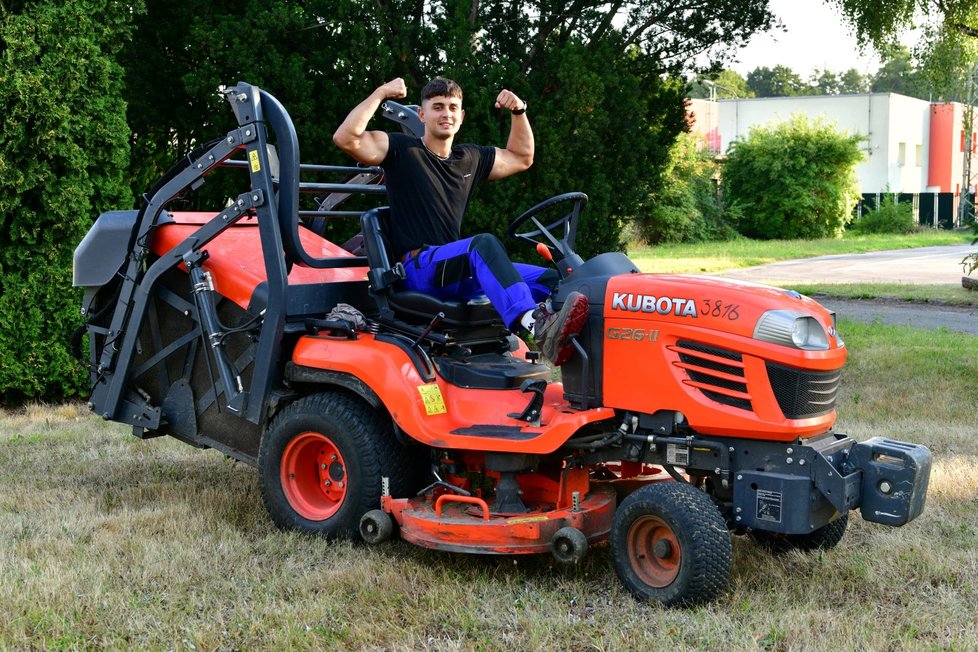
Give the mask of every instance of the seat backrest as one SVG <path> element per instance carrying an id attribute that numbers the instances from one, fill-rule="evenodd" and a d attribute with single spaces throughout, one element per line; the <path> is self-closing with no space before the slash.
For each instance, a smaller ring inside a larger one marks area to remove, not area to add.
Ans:
<path id="1" fill-rule="evenodd" d="M 364 212 L 361 216 L 361 230 L 363 238 L 363 244 L 370 269 L 378 268 L 390 269 L 391 265 L 388 249 L 388 242 L 385 232 L 384 224 L 389 217 L 389 207 L 379 207 Z"/>
<path id="2" fill-rule="evenodd" d="M 373 297 L 383 319 L 392 319 L 394 315 L 390 299 L 396 285 L 406 277 L 403 266 L 399 261 L 392 264 L 389 241 L 386 234 L 386 225 L 390 212 L 388 207 L 379 207 L 367 211 L 361 215 L 361 228 L 364 252 L 368 262 L 368 276 L 369 292 Z"/>

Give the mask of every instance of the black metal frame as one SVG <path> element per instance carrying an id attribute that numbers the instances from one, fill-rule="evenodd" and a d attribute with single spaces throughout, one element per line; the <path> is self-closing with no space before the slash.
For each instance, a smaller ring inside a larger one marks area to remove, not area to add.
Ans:
<path id="1" fill-rule="evenodd" d="M 385 195 L 385 186 L 367 183 L 339 184 L 299 183 L 300 170 L 337 171 L 360 175 L 362 181 L 378 180 L 381 172 L 375 168 L 300 165 L 298 140 L 290 115 L 276 98 L 255 86 L 243 82 L 220 90 L 234 112 L 238 126 L 145 198 L 136 218 L 128 257 L 119 273 L 121 284 L 102 350 L 94 364 L 91 408 L 105 418 L 129 424 L 138 429 L 158 429 L 162 410 L 129 386 L 141 330 L 153 311 L 152 298 L 158 294 L 163 276 L 182 263 L 191 274 L 197 299 L 193 319 L 212 339 L 218 335 L 216 304 L 200 266 L 206 256 L 206 245 L 245 216 L 256 214 L 267 280 L 267 303 L 262 311 L 250 387 L 244 388 L 221 346 L 211 345 L 227 410 L 255 424 L 262 424 L 267 416 L 269 394 L 280 384 L 282 339 L 288 314 L 288 271 L 293 263 L 317 269 L 367 266 L 365 257 L 315 258 L 303 249 L 298 232 L 298 192 L 331 192 Z M 148 265 L 150 237 L 164 210 L 173 200 L 200 186 L 208 174 L 221 166 L 246 168 L 250 176 L 250 190 L 164 255 Z M 335 209 L 344 196 L 319 211 L 303 211 L 320 219 L 347 215 Z M 269 128 L 277 144 L 279 179 L 273 177 L 275 166 L 269 147 Z M 246 161 L 229 160 L 238 150 L 245 150 Z"/>

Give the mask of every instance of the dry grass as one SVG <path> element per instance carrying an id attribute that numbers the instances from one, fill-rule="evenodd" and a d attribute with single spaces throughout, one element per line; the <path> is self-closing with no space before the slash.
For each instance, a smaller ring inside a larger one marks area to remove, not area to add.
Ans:
<path id="1" fill-rule="evenodd" d="M 891 529 L 863 522 L 854 514 L 848 536 L 829 553 L 772 555 L 741 536 L 734 539 L 735 564 L 728 592 L 716 603 L 694 610 L 667 610 L 637 603 L 617 584 L 606 549 L 597 549 L 576 569 L 557 568 L 546 558 L 477 558 L 431 552 L 399 542 L 372 548 L 275 531 L 262 508 L 255 471 L 211 451 L 201 452 L 167 438 L 145 443 L 129 436 L 123 427 L 98 421 L 79 406 L 35 406 L 0 416 L 0 648 L 273 649 L 766 649 L 770 650 L 891 649 L 976 649 L 978 639 L 974 610 L 978 602 L 978 391 L 975 387 L 978 338 L 842 322 L 852 357 L 840 409 L 840 429 L 860 438 L 883 435 L 928 443 L 936 455 L 926 514 L 905 528 Z"/>

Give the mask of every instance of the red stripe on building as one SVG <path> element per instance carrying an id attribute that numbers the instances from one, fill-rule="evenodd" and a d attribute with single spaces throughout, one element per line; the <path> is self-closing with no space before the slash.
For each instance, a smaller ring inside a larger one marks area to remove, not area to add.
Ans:
<path id="1" fill-rule="evenodd" d="M 939 186 L 941 192 L 951 192 L 952 163 L 954 136 L 954 104 L 931 104 L 931 111 L 929 149 L 928 186 Z"/>

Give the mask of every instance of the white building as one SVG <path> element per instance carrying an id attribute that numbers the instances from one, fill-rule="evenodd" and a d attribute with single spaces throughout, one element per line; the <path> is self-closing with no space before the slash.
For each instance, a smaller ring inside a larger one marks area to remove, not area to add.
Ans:
<path id="1" fill-rule="evenodd" d="M 956 204 L 962 188 L 973 188 L 978 171 L 978 163 L 971 160 L 969 181 L 964 179 L 965 149 L 974 159 L 976 142 L 974 132 L 969 139 L 964 130 L 964 106 L 958 103 L 934 103 L 891 93 L 761 98 L 718 100 L 715 112 L 709 102 L 699 101 L 690 105 L 695 130 L 705 135 L 712 150 L 722 153 L 736 140 L 743 138 L 756 126 L 787 121 L 793 114 L 802 114 L 811 119 L 820 118 L 844 132 L 864 136 L 864 159 L 856 168 L 863 195 L 889 192 L 914 195 L 935 193 L 925 201 L 937 204 L 939 195 L 945 194 L 949 209 L 952 195 Z"/>

